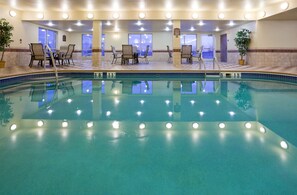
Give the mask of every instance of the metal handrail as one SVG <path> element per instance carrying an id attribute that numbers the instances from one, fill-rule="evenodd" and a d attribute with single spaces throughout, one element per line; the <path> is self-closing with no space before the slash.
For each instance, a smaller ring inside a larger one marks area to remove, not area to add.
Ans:
<path id="1" fill-rule="evenodd" d="M 51 49 L 48 45 L 45 45 L 45 50 L 48 50 L 50 55 L 50 59 L 52 62 L 52 64 L 55 70 L 55 77 L 58 82 L 58 72 L 55 62 L 52 50 Z M 45 56 L 44 54 L 44 62 L 46 62 L 46 56 L 47 58 L 46 53 L 47 52 L 44 52 Z M 44 69 L 46 67 L 44 64 Z"/>

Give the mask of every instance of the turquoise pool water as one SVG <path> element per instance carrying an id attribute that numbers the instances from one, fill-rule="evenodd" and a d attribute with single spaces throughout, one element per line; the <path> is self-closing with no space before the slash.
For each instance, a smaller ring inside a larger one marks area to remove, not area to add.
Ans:
<path id="1" fill-rule="evenodd" d="M 297 84 L 277 81 L 242 79 L 208 79 L 192 77 L 164 78 L 159 77 L 131 78 L 101 79 L 61 77 L 58 83 L 49 78 L 43 79 L 37 78 L 1 86 L 0 91 L 1 124 L 0 129 L 0 194 L 295 194 L 297 183 L 297 116 Z"/>

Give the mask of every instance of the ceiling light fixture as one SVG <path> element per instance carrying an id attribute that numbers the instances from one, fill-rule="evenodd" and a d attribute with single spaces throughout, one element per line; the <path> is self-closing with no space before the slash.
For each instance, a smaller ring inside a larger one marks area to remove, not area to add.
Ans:
<path id="1" fill-rule="evenodd" d="M 219 27 L 216 27 L 215 31 L 218 31 L 216 32 L 220 31 L 220 28 Z"/>
<path id="2" fill-rule="evenodd" d="M 165 31 L 170 31 L 170 29 L 171 28 L 167 27 L 166 26 Z"/>
<path id="3" fill-rule="evenodd" d="M 172 26 L 173 24 L 171 20 L 169 21 L 168 21 L 167 25 Z"/>
<path id="4" fill-rule="evenodd" d="M 246 13 L 244 16 L 244 17 L 246 20 L 250 20 L 252 16 L 251 15 L 250 13 Z"/>
<path id="5" fill-rule="evenodd" d="M 220 19 L 224 19 L 225 17 L 224 13 L 219 13 L 218 18 Z"/>
<path id="6" fill-rule="evenodd" d="M 283 2 L 281 5 L 281 9 L 283 10 L 287 10 L 289 6 L 289 3 L 287 2 Z"/>
<path id="7" fill-rule="evenodd" d="M 192 17 L 193 19 L 197 19 L 198 18 L 198 14 L 196 13 L 192 13 Z"/>
<path id="8" fill-rule="evenodd" d="M 166 19 L 171 19 L 172 18 L 172 14 L 169 12 L 168 11 L 165 15 Z"/>
<path id="9" fill-rule="evenodd" d="M 113 19 L 119 19 L 120 15 L 118 12 L 114 12 L 112 15 Z"/>
<path id="10" fill-rule="evenodd" d="M 109 21 L 107 21 L 106 24 L 107 26 L 111 26 L 111 22 Z"/>
<path id="11" fill-rule="evenodd" d="M 234 26 L 236 24 L 232 21 L 231 21 L 227 24 L 230 26 Z"/>
<path id="12" fill-rule="evenodd" d="M 195 31 L 195 28 L 193 26 L 188 30 L 192 31 Z"/>
<path id="13" fill-rule="evenodd" d="M 141 21 L 137 21 L 136 25 L 139 26 L 141 26 L 143 23 Z"/>
<path id="14" fill-rule="evenodd" d="M 144 19 L 146 16 L 147 15 L 143 12 L 140 12 L 139 15 L 138 15 L 140 19 Z"/>
<path id="15" fill-rule="evenodd" d="M 9 13 L 9 14 L 11 17 L 15 17 L 17 15 L 15 11 L 14 10 L 10 10 Z"/>
<path id="16" fill-rule="evenodd" d="M 44 14 L 42 13 L 38 13 L 37 16 L 38 19 L 43 19 L 44 18 Z"/>
<path id="17" fill-rule="evenodd" d="M 68 19 L 69 18 L 69 14 L 67 13 L 63 13 L 62 16 L 63 19 Z"/>
<path id="18" fill-rule="evenodd" d="M 46 24 L 51 27 L 51 26 L 55 26 L 54 25 L 51 21 Z"/>
<path id="19" fill-rule="evenodd" d="M 88 19 L 93 19 L 94 15 L 93 13 L 88 13 L 87 16 Z"/>
<path id="20" fill-rule="evenodd" d="M 204 24 L 204 22 L 203 21 L 199 21 L 198 25 L 201 26 L 205 25 Z"/>

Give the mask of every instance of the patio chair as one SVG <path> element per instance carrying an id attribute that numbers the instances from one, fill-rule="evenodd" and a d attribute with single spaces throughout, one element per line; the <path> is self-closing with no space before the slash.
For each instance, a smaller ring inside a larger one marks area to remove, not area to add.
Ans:
<path id="1" fill-rule="evenodd" d="M 55 53 L 54 57 L 57 62 L 58 60 L 59 65 L 61 65 L 60 60 L 63 62 L 62 60 L 62 56 L 66 54 L 68 50 L 68 46 L 60 46 L 60 47 L 59 51 Z"/>
<path id="2" fill-rule="evenodd" d="M 149 64 L 147 63 L 149 63 L 147 56 L 148 58 L 149 46 L 150 45 L 147 45 L 146 50 L 143 56 L 138 56 L 138 58 L 146 60 L 145 61 L 145 63 Z"/>
<path id="3" fill-rule="evenodd" d="M 185 58 L 186 58 L 186 59 L 188 63 L 192 63 L 192 45 L 182 45 L 181 54 L 181 62 L 182 64 L 182 59 Z"/>
<path id="4" fill-rule="evenodd" d="M 29 67 L 32 67 L 34 61 L 38 61 L 38 65 L 44 66 L 43 65 L 43 63 L 44 59 L 49 60 L 50 60 L 50 57 L 46 57 L 45 59 L 45 53 L 43 48 L 43 44 L 41 43 L 31 43 L 30 45 L 29 43 L 29 48 L 31 53 L 31 57 L 29 65 Z"/>
<path id="5" fill-rule="evenodd" d="M 66 53 L 62 53 L 54 59 L 59 60 L 63 61 L 62 62 L 62 64 L 63 66 L 65 61 L 67 63 L 70 64 L 70 60 L 71 60 L 73 65 L 74 65 L 73 57 L 74 47 L 75 49 L 75 44 L 69 44 Z"/>
<path id="6" fill-rule="evenodd" d="M 113 57 L 111 64 L 115 64 L 117 61 L 117 59 L 122 57 L 121 54 L 121 53 L 116 52 L 115 47 L 111 45 L 111 46 Z"/>
<path id="7" fill-rule="evenodd" d="M 167 62 L 170 63 L 172 62 L 172 51 L 170 51 L 168 44 L 167 46 L 168 58 Z"/>
<path id="8" fill-rule="evenodd" d="M 202 57 L 203 45 L 199 47 L 201 48 L 198 50 L 197 49 L 197 54 L 192 56 L 193 59 L 197 58 L 198 62 L 201 62 L 203 60 Z"/>
<path id="9" fill-rule="evenodd" d="M 130 59 L 134 60 L 133 61 L 134 64 L 135 57 L 134 59 L 133 49 L 132 45 L 122 45 L 122 55 L 121 64 L 128 64 Z"/>

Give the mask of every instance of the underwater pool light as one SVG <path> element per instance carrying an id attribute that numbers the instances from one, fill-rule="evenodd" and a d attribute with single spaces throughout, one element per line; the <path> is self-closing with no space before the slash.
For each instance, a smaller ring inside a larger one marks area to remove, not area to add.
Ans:
<path id="1" fill-rule="evenodd" d="M 194 122 L 192 125 L 193 128 L 196 129 L 200 126 L 199 125 L 197 122 Z"/>
<path id="2" fill-rule="evenodd" d="M 89 128 L 93 127 L 94 123 L 92 121 L 88 121 L 90 122 L 87 122 L 87 127 Z"/>
<path id="3" fill-rule="evenodd" d="M 146 126 L 145 123 L 141 123 L 140 125 L 139 123 L 139 129 L 145 129 Z"/>
<path id="4" fill-rule="evenodd" d="M 223 127 L 224 129 L 226 125 L 223 123 L 219 123 L 219 128 L 223 129 Z"/>
<path id="5" fill-rule="evenodd" d="M 285 141 L 281 141 L 280 144 L 280 146 L 284 149 L 288 149 L 288 145 Z"/>
<path id="6" fill-rule="evenodd" d="M 37 126 L 40 127 L 42 127 L 44 124 L 45 123 L 41 120 L 37 122 Z"/>
<path id="7" fill-rule="evenodd" d="M 168 122 L 167 124 L 166 122 L 166 127 L 167 129 L 171 129 L 173 125 L 171 124 L 173 123 Z"/>
<path id="8" fill-rule="evenodd" d="M 248 123 L 245 123 L 245 127 L 249 129 L 253 126 L 252 125 L 250 122 L 246 122 Z"/>
<path id="9" fill-rule="evenodd" d="M 10 127 L 11 132 L 12 131 L 16 130 L 17 126 L 16 124 L 12 124 Z"/>
<path id="10" fill-rule="evenodd" d="M 264 127 L 260 127 L 259 130 L 260 132 L 264 134 L 265 132 L 266 134 L 266 129 Z"/>

